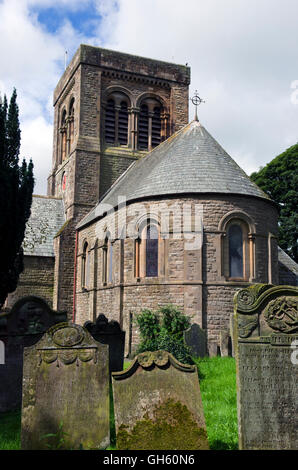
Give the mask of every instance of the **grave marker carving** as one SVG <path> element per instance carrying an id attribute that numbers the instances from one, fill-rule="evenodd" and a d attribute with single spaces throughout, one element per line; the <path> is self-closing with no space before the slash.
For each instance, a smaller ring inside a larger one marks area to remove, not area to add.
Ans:
<path id="1" fill-rule="evenodd" d="M 78 325 L 69 323 L 60 323 L 49 329 L 40 341 L 34 346 L 24 349 L 24 365 L 21 444 L 23 449 L 40 449 L 55 448 L 55 440 L 61 438 L 59 429 L 63 425 L 63 449 L 77 449 L 106 448 L 109 444 L 109 381 L 108 346 L 97 343 L 84 328 Z M 45 438 L 49 433 L 56 436 Z"/>
<path id="2" fill-rule="evenodd" d="M 293 360 L 293 350 L 292 346 L 298 339 L 298 291 L 296 287 L 284 286 L 256 285 L 238 292 L 235 296 L 234 329 L 234 338 L 237 373 L 237 392 L 239 439 L 239 449 L 258 449 L 265 450 L 298 449 L 298 366 Z"/>

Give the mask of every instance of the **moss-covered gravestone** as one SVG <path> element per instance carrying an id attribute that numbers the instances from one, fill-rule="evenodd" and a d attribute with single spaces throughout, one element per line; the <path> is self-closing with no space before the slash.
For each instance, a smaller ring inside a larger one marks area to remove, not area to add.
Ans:
<path id="1" fill-rule="evenodd" d="M 290 286 L 275 286 L 259 284 L 239 291 L 235 296 L 234 329 L 234 341 L 237 371 L 237 393 L 239 440 L 239 448 L 251 450 L 267 450 L 298 449 L 298 365 L 296 349 L 298 344 L 298 289 Z"/>
<path id="2" fill-rule="evenodd" d="M 153 450 L 168 449 L 180 450 L 209 449 L 208 444 L 197 370 L 196 366 L 183 364 L 177 361 L 172 355 L 165 351 L 140 353 L 134 360 L 130 368 L 121 372 L 114 372 L 112 376 L 116 431 L 117 448 L 122 450 L 126 449 L 130 450 L 145 449 Z"/>
<path id="3" fill-rule="evenodd" d="M 109 377 L 108 346 L 96 342 L 84 328 L 78 325 L 69 323 L 60 323 L 49 329 L 40 341 L 35 346 L 24 349 L 22 421 L 21 443 L 22 449 L 94 449 L 106 448 L 109 444 Z"/>

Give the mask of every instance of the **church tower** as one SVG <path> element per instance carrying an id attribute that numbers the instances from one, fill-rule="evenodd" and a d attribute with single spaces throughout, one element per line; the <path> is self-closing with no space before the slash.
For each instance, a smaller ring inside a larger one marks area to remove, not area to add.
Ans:
<path id="1" fill-rule="evenodd" d="M 81 45 L 61 78 L 54 92 L 54 132 L 52 170 L 48 180 L 48 195 L 63 198 L 66 222 L 55 238 L 54 243 L 55 255 L 54 308 L 71 313 L 73 305 L 73 279 L 75 255 L 76 224 L 91 210 L 110 187 L 134 160 L 141 158 L 150 150 L 188 123 L 188 89 L 190 81 L 190 67 L 168 63 L 85 45 Z"/>

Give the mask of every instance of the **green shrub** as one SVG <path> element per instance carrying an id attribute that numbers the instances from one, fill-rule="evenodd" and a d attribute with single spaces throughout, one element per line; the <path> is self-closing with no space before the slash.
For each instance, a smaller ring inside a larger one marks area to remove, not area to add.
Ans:
<path id="1" fill-rule="evenodd" d="M 173 305 L 167 305 L 154 312 L 148 309 L 144 309 L 136 318 L 136 322 L 139 327 L 141 340 L 137 350 L 137 354 L 147 351 L 165 350 L 169 352 L 178 360 L 183 363 L 192 363 L 192 361 L 189 348 L 185 345 L 182 332 L 190 326 L 190 319 L 181 313 L 179 309 Z"/>

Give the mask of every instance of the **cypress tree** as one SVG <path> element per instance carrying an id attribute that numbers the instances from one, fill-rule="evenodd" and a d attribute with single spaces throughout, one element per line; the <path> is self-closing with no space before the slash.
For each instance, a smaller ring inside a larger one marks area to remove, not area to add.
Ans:
<path id="1" fill-rule="evenodd" d="M 25 158 L 19 167 L 19 156 L 21 137 L 21 133 L 19 125 L 19 111 L 17 103 L 17 94 L 15 88 L 8 105 L 6 96 L 0 102 L 0 244 L 1 248 L 0 267 L 0 307 L 3 305 L 8 294 L 16 289 L 19 277 L 24 268 L 22 243 L 24 238 L 26 223 L 30 217 L 30 213 L 34 183 L 32 159 L 27 165 Z"/>

